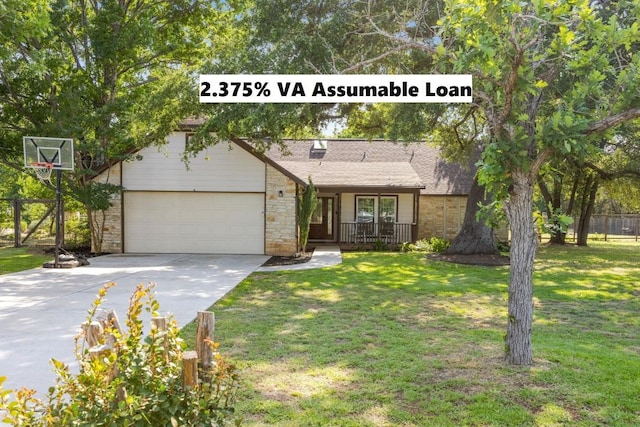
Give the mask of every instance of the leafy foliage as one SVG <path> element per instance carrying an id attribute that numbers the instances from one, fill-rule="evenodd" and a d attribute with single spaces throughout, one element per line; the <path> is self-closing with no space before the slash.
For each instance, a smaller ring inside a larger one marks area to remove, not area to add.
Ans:
<path id="1" fill-rule="evenodd" d="M 311 177 L 309 177 L 307 185 L 299 196 L 297 207 L 298 207 L 299 235 L 299 245 L 302 251 L 306 253 L 306 247 L 308 240 L 312 215 L 318 205 L 318 199 L 315 187 L 313 184 Z"/>
<path id="2" fill-rule="evenodd" d="M 198 104 L 195 94 L 195 77 L 200 59 L 216 51 L 210 47 L 216 37 L 215 30 L 226 23 L 221 17 L 225 12 L 213 8 L 212 2 L 198 0 L 156 1 L 77 1 L 11 0 L 7 6 L 0 5 L 0 120 L 0 162 L 19 168 L 22 161 L 20 139 L 25 135 L 74 138 L 76 171 L 65 174 L 65 191 L 86 205 L 92 227 L 101 228 L 90 213 L 105 209 L 105 199 L 89 186 L 92 179 L 107 167 L 117 162 L 130 159 L 132 151 L 154 144 L 163 144 L 167 135 L 176 129 L 183 119 L 194 114 Z M 99 192 L 110 190 L 112 195 L 117 189 L 104 187 Z"/>
<path id="3" fill-rule="evenodd" d="M 446 239 L 434 236 L 434 237 L 427 238 L 418 240 L 414 243 L 403 243 L 400 249 L 404 252 L 430 252 L 441 253 L 447 250 L 452 243 Z"/>
<path id="4" fill-rule="evenodd" d="M 574 222 L 573 218 L 562 213 L 561 209 L 550 209 L 551 216 L 547 218 L 543 217 L 540 213 L 536 212 L 535 215 L 536 222 L 541 232 L 552 234 L 566 234 L 568 227 Z"/>
<path id="5" fill-rule="evenodd" d="M 199 373 L 200 380 L 196 388 L 182 387 L 182 362 L 183 346 L 175 320 L 170 318 L 165 332 L 152 327 L 148 336 L 144 335 L 142 315 L 158 316 L 159 305 L 153 293 L 153 284 L 145 285 L 140 284 L 131 296 L 126 320 L 127 332 L 121 332 L 112 323 L 105 330 L 101 351 L 93 353 L 85 346 L 83 337 L 76 337 L 76 357 L 81 371 L 76 375 L 60 361 L 52 360 L 53 368 L 57 376 L 56 386 L 50 388 L 46 402 L 36 399 L 34 391 L 24 389 L 14 392 L 2 389 L 3 378 L 0 378 L 0 407 L 9 413 L 4 421 L 17 426 L 35 426 L 48 427 L 89 425 L 96 426 L 223 426 L 232 423 L 234 401 L 239 384 L 236 368 L 220 356 L 217 343 L 210 343 L 214 351 L 215 361 L 209 371 Z M 116 284 L 110 283 L 102 288 L 89 311 L 88 322 L 95 320 L 109 288 Z"/>

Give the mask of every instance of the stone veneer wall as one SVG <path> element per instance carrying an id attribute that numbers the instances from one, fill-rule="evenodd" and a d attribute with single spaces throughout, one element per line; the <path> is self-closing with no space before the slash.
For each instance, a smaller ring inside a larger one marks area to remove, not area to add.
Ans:
<path id="1" fill-rule="evenodd" d="M 271 166 L 267 164 L 266 174 L 265 217 L 265 254 L 275 256 L 290 256 L 297 252 L 296 195 L 296 183 Z M 283 191 L 283 197 L 279 197 L 279 191 Z"/>
<path id="2" fill-rule="evenodd" d="M 103 235 L 102 252 L 107 253 L 122 253 L 122 192 L 118 192 L 112 196 L 111 201 L 112 206 L 105 212 L 105 221 L 103 227 Z M 119 162 L 93 180 L 97 182 L 108 183 L 117 185 L 121 185 L 121 165 Z M 94 242 L 92 240 L 92 250 L 95 250 Z M 100 212 L 98 212 L 98 218 L 100 218 Z"/>
<path id="3" fill-rule="evenodd" d="M 429 196 L 421 195 L 419 203 L 419 226 L 418 239 L 421 239 L 435 236 L 445 238 L 451 240 L 456 236 L 462 225 L 464 218 L 466 206 L 467 196 Z M 495 232 L 496 238 L 501 241 L 508 241 L 508 228 L 506 224 L 502 224 Z"/>
<path id="4" fill-rule="evenodd" d="M 439 237 L 451 240 L 456 236 L 463 223 L 467 197 L 465 196 L 429 196 L 421 195 L 419 202 L 419 226 L 418 239 L 433 237 Z"/>

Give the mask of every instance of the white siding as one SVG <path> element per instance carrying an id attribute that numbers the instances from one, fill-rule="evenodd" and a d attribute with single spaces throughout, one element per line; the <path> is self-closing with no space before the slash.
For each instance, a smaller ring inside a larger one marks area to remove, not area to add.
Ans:
<path id="1" fill-rule="evenodd" d="M 342 193 L 340 218 L 342 222 L 355 222 L 355 193 Z"/>
<path id="2" fill-rule="evenodd" d="M 408 224 L 413 223 L 414 219 L 413 212 L 413 194 L 402 193 L 398 195 L 398 223 L 403 223 Z"/>
<path id="3" fill-rule="evenodd" d="M 171 134 L 167 139 L 167 144 L 161 147 L 148 147 L 139 152 L 143 160 L 123 163 L 123 185 L 126 190 L 167 191 L 207 191 L 230 192 L 265 192 L 265 164 L 254 156 L 234 144 L 221 143 L 202 152 L 195 158 L 191 159 L 188 169 L 182 159 L 182 154 L 185 148 L 186 136 L 184 132 Z"/>

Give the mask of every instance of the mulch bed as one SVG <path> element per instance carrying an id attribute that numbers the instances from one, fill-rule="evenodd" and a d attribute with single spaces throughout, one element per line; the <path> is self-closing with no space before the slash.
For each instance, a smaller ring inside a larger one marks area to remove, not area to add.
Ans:
<path id="1" fill-rule="evenodd" d="M 453 263 L 469 265 L 492 266 L 502 266 L 510 264 L 510 259 L 508 256 L 500 255 L 495 255 L 473 254 L 469 255 L 453 254 L 452 255 L 446 254 L 429 254 L 425 257 L 429 259 Z"/>
<path id="2" fill-rule="evenodd" d="M 313 248 L 309 251 L 304 253 L 298 254 L 298 256 L 273 256 L 266 261 L 262 266 L 275 266 L 292 265 L 305 263 L 312 259 L 313 252 Z"/>

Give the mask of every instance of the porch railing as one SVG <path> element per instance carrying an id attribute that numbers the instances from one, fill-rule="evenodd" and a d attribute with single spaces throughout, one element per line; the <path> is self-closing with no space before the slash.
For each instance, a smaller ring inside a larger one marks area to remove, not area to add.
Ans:
<path id="1" fill-rule="evenodd" d="M 406 223 L 366 223 L 362 222 L 360 223 L 355 222 L 351 223 L 340 223 L 340 243 L 373 243 L 379 240 L 385 243 L 399 243 L 412 241 L 412 224 Z"/>

